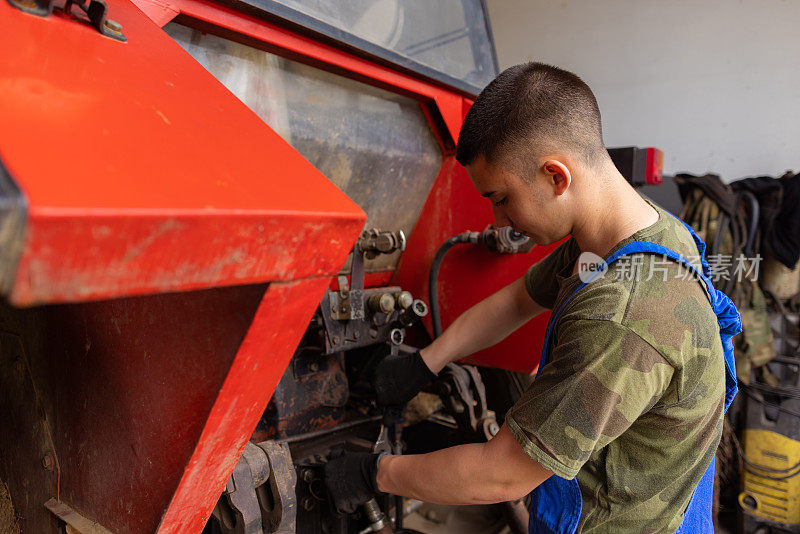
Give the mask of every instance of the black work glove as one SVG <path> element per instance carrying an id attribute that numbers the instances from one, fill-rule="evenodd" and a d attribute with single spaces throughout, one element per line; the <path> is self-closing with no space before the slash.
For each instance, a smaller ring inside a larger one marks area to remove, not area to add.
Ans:
<path id="1" fill-rule="evenodd" d="M 355 512 L 358 506 L 383 493 L 378 490 L 377 481 L 377 466 L 378 454 L 347 452 L 340 450 L 333 453 L 324 468 L 324 479 L 328 494 L 333 501 L 334 507 L 339 514 L 351 514 Z"/>
<path id="2" fill-rule="evenodd" d="M 386 407 L 403 405 L 410 400 L 431 381 L 438 376 L 427 367 L 418 350 L 412 354 L 388 355 L 377 365 L 374 382 L 378 404 Z"/>

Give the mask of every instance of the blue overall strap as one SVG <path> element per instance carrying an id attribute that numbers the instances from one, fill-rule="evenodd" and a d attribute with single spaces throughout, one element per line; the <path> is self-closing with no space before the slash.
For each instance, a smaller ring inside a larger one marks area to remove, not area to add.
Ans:
<path id="1" fill-rule="evenodd" d="M 553 329 L 564 308 L 574 295 L 608 268 L 609 264 L 626 255 L 641 253 L 650 253 L 665 256 L 681 264 L 692 272 L 698 280 L 702 282 L 718 321 L 723 348 L 726 377 L 724 409 L 728 408 L 737 391 L 737 385 L 733 354 L 732 337 L 741 332 L 741 321 L 738 311 L 727 296 L 715 288 L 709 277 L 709 266 L 704 257 L 705 245 L 687 224 L 688 230 L 694 239 L 700 255 L 703 272 L 699 272 L 689 260 L 671 249 L 655 243 L 644 241 L 634 241 L 625 245 L 610 255 L 598 269 L 590 274 L 589 278 L 573 291 L 550 318 L 542 351 L 537 377 L 549 360 Z M 529 534 L 571 534 L 576 533 L 582 511 L 582 495 L 576 479 L 567 480 L 553 475 L 531 493 Z M 713 498 L 714 466 L 715 462 L 713 458 L 691 497 L 678 533 L 713 534 L 712 508 Z"/>

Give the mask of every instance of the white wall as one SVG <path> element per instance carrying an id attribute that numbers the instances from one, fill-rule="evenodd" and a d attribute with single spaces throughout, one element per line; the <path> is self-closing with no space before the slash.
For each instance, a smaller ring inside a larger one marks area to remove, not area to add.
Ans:
<path id="1" fill-rule="evenodd" d="M 501 69 L 527 60 L 542 61 L 570 70 L 582 77 L 596 93 L 603 119 L 606 146 L 656 146 L 665 152 L 664 171 L 668 174 L 684 171 L 695 173 L 716 172 L 727 181 L 751 175 L 778 175 L 789 169 L 800 170 L 800 0 L 564 0 L 487 0 Z"/>

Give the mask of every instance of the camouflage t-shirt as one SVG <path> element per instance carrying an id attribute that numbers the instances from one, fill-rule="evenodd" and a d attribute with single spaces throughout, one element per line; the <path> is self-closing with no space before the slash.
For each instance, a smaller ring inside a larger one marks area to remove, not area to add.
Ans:
<path id="1" fill-rule="evenodd" d="M 619 258 L 602 277 L 591 282 L 567 302 L 555 326 L 549 363 L 505 417 L 509 429 L 528 454 L 556 475 L 569 480 L 576 477 L 584 499 L 579 531 L 596 533 L 673 532 L 680 524 L 690 497 L 712 458 L 721 436 L 725 382 L 723 353 L 717 321 L 703 286 L 682 266 L 659 255 L 637 254 Z M 579 275 L 571 275 L 580 250 L 572 238 L 528 271 L 525 284 L 533 300 L 548 308 L 556 310 L 580 283 Z M 698 252 L 690 234 L 674 216 L 656 207 L 660 220 L 617 244 L 611 252 L 633 240 L 651 241 L 669 247 L 691 260 L 699 270 Z"/>

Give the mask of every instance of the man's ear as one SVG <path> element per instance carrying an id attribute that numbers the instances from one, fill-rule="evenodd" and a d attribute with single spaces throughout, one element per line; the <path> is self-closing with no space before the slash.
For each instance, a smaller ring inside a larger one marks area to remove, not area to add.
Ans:
<path id="1" fill-rule="evenodd" d="M 571 184 L 571 174 L 568 168 L 561 161 L 554 159 L 548 159 L 542 165 L 541 170 L 547 177 L 549 182 L 553 188 L 555 194 L 559 196 L 564 194 Z"/>

